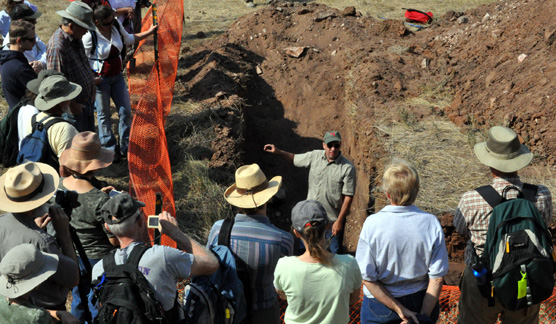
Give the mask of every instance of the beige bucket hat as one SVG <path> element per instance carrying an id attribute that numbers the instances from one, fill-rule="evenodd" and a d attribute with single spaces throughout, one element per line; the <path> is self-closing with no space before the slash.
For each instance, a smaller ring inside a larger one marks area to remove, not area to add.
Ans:
<path id="1" fill-rule="evenodd" d="M 62 10 L 55 12 L 59 15 L 63 17 L 71 20 L 80 26 L 89 30 L 95 30 L 95 27 L 93 23 L 93 12 L 91 8 L 86 4 L 82 2 L 74 1 L 64 10 Z"/>
<path id="2" fill-rule="evenodd" d="M 101 169 L 106 167 L 112 164 L 114 157 L 114 151 L 102 147 L 100 141 L 98 134 L 94 132 L 87 131 L 79 133 L 73 137 L 70 147 L 63 151 L 59 159 L 60 164 L 72 170 L 81 174 L 85 174 L 89 171 Z"/>
<path id="3" fill-rule="evenodd" d="M 33 210 L 47 202 L 53 196 L 57 189 L 59 182 L 59 177 L 57 172 L 54 168 L 47 164 L 35 162 L 29 162 L 9 169 L 5 174 L 0 177 L 0 203 L 1 209 L 7 212 L 12 212 L 19 213 Z"/>
<path id="4" fill-rule="evenodd" d="M 9 298 L 16 298 L 22 296 L 31 291 L 45 281 L 55 273 L 57 269 L 59 258 L 56 254 L 52 254 L 39 251 L 34 245 L 26 243 L 18 245 L 8 251 L 0 263 L 0 294 Z"/>
<path id="5" fill-rule="evenodd" d="M 526 146 L 521 144 L 517 135 L 512 129 L 501 126 L 495 126 L 489 129 L 487 141 L 476 144 L 474 148 L 475 154 L 481 163 L 502 172 L 509 173 L 515 172 L 529 165 L 533 158 L 533 155 Z"/>
<path id="6" fill-rule="evenodd" d="M 240 208 L 256 208 L 263 205 L 278 192 L 282 182 L 282 176 L 274 176 L 269 182 L 257 163 L 238 168 L 235 173 L 235 178 L 236 182 L 225 191 L 224 196 L 225 198 L 230 204 Z"/>

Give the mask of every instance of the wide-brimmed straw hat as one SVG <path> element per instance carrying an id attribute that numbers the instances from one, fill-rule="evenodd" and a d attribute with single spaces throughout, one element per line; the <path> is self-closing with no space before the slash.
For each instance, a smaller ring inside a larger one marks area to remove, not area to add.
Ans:
<path id="1" fill-rule="evenodd" d="M 489 131 L 487 141 L 476 144 L 474 150 L 475 154 L 481 163 L 502 172 L 509 173 L 515 172 L 527 166 L 533 160 L 533 155 L 526 146 L 521 144 L 517 134 L 510 128 L 499 126 L 494 126 Z"/>
<path id="2" fill-rule="evenodd" d="M 71 20 L 75 23 L 84 28 L 91 30 L 95 30 L 95 27 L 93 23 L 93 12 L 91 8 L 86 4 L 82 2 L 74 1 L 64 10 L 62 10 L 55 12 L 59 15 L 63 17 Z"/>
<path id="3" fill-rule="evenodd" d="M 8 251 L 0 263 L 0 294 L 9 298 L 16 298 L 22 296 L 31 291 L 54 274 L 57 269 L 59 258 L 56 254 L 52 254 L 39 251 L 34 245 L 27 243 L 16 246 Z"/>
<path id="4" fill-rule="evenodd" d="M 225 198 L 230 204 L 240 208 L 257 208 L 267 203 L 269 199 L 273 197 L 278 191 L 282 182 L 282 176 L 274 176 L 269 182 L 257 163 L 238 168 L 235 173 L 235 178 L 236 182 L 225 191 L 224 196 Z"/>
<path id="5" fill-rule="evenodd" d="M 64 75 L 53 75 L 45 78 L 41 83 L 39 87 L 39 93 L 35 100 L 35 107 L 41 111 L 46 111 L 60 103 L 73 99 L 79 95 L 82 89 L 80 85 L 69 81 Z"/>
<path id="6" fill-rule="evenodd" d="M 63 151 L 59 159 L 59 163 L 64 166 L 73 171 L 83 174 L 87 173 L 89 171 L 105 168 L 111 164 L 114 158 L 114 151 L 102 147 L 98 134 L 90 131 L 86 131 L 78 134 L 73 137 L 70 147 Z"/>
<path id="7" fill-rule="evenodd" d="M 33 210 L 47 202 L 56 192 L 59 182 L 59 177 L 57 171 L 49 165 L 43 163 L 33 162 L 29 162 L 9 169 L 5 174 L 0 177 L 0 203 L 1 209 L 7 212 L 12 212 L 19 213 Z"/>

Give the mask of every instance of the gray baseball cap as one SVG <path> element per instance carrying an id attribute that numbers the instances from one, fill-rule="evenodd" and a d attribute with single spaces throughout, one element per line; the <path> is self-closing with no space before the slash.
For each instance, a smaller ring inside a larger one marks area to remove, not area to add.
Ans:
<path id="1" fill-rule="evenodd" d="M 326 211 L 321 203 L 315 200 L 305 200 L 297 203 L 292 210 L 291 217 L 293 226 L 298 232 L 302 232 L 307 225 L 312 222 L 327 223 L 328 221 L 327 215 Z"/>
<path id="2" fill-rule="evenodd" d="M 101 209 L 102 216 L 106 223 L 110 225 L 114 224 L 118 224 L 137 213 L 141 207 L 145 207 L 144 203 L 136 200 L 127 193 L 123 192 L 111 198 L 107 201 Z M 115 217 L 111 218 L 110 216 Z"/>
<path id="3" fill-rule="evenodd" d="M 337 141 L 340 142 L 342 141 L 340 133 L 337 131 L 327 131 L 324 136 L 323 139 L 324 143 L 327 144 L 331 142 Z"/>

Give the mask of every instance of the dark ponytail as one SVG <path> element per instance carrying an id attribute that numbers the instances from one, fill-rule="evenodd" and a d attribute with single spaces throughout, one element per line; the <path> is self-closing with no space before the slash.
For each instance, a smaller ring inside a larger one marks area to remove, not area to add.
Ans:
<path id="1" fill-rule="evenodd" d="M 324 237 L 327 223 L 315 222 L 311 222 L 309 227 L 309 225 L 304 228 L 303 232 L 299 233 L 302 238 L 306 241 L 308 246 L 306 247 L 312 257 L 316 259 L 320 263 L 326 266 L 331 266 L 331 260 L 327 253 L 327 245 L 322 243 L 326 241 Z"/>

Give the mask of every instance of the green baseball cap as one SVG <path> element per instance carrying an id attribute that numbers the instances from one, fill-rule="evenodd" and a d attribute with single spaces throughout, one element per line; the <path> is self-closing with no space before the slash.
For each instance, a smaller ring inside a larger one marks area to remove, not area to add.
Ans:
<path id="1" fill-rule="evenodd" d="M 327 131 L 324 136 L 323 140 L 325 144 L 329 144 L 328 143 L 337 141 L 340 142 L 342 141 L 340 133 L 337 131 Z"/>

